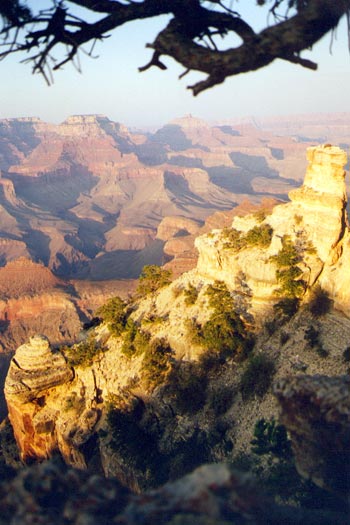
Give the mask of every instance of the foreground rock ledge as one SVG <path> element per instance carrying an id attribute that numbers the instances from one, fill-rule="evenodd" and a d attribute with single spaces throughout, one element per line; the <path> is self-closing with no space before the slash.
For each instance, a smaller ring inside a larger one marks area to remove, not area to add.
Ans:
<path id="1" fill-rule="evenodd" d="M 282 407 L 281 421 L 286 427 L 290 435 L 297 466 L 299 473 L 321 487 L 332 491 L 343 497 L 348 497 L 350 490 L 350 376 L 331 377 L 319 375 L 313 376 L 299 376 L 280 380 L 275 386 L 275 393 Z"/>
<path id="2" fill-rule="evenodd" d="M 32 524 L 51 525 L 237 525 L 330 525 L 345 525 L 348 521 L 347 517 L 342 513 L 312 511 L 277 505 L 263 495 L 250 475 L 236 472 L 224 464 L 202 466 L 189 475 L 173 483 L 169 483 L 158 489 L 136 496 L 120 485 L 117 481 L 89 475 L 85 472 L 68 469 L 54 460 L 21 471 L 12 481 L 0 484 L 0 525 L 28 525 Z"/>

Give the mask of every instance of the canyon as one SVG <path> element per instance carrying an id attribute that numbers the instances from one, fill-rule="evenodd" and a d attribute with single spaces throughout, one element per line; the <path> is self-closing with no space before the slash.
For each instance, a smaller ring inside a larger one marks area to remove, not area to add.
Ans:
<path id="1" fill-rule="evenodd" d="M 348 391 L 348 381 L 329 378 L 348 373 L 349 310 L 348 263 L 349 229 L 346 212 L 345 166 L 347 161 L 345 151 L 327 144 L 307 149 L 308 166 L 302 187 L 290 191 L 290 202 L 278 205 L 267 211 L 232 217 L 231 227 L 212 230 L 196 239 L 199 255 L 196 267 L 173 281 L 142 296 L 140 292 L 128 301 L 113 302 L 101 313 L 102 323 L 88 330 L 81 342 L 70 347 L 52 345 L 46 337 L 37 335 L 18 348 L 11 362 L 5 385 L 5 394 L 11 422 L 23 462 L 43 461 L 58 451 L 67 464 L 80 469 L 92 469 L 118 479 L 132 490 L 141 491 L 176 477 L 207 461 L 235 460 L 247 447 L 258 419 L 275 417 L 278 412 L 277 400 L 272 394 L 272 381 L 278 400 L 287 409 L 283 420 L 295 438 L 298 469 L 318 484 L 335 490 L 336 480 L 327 479 L 327 467 L 313 468 L 317 459 L 311 457 L 318 439 L 329 445 L 329 434 L 316 432 L 319 420 L 314 413 L 314 404 L 324 405 L 323 417 L 333 425 L 342 425 L 342 458 L 348 446 L 348 402 L 343 403 Z M 301 379 L 300 371 L 313 375 L 322 373 L 326 379 Z M 246 375 L 255 371 L 250 384 Z M 294 414 L 304 430 L 299 430 Z M 308 442 L 301 445 L 300 435 Z M 345 478 L 348 462 L 343 465 Z M 307 414 L 303 413 L 307 397 Z"/>
<path id="2" fill-rule="evenodd" d="M 102 115 L 73 115 L 57 126 L 33 117 L 0 120 L 0 265 L 1 322 L 0 341 L 3 352 L 12 351 L 28 337 L 49 326 L 55 327 L 50 335 L 52 341 L 78 340 L 80 327 L 108 297 L 118 294 L 125 297 L 135 289 L 135 281 L 145 264 L 165 264 L 176 277 L 196 266 L 198 254 L 194 244 L 195 238 L 211 229 L 230 225 L 232 217 L 260 207 L 270 211 L 277 202 L 285 201 L 289 191 L 300 183 L 305 164 L 304 149 L 322 139 L 347 145 L 348 119 L 346 113 L 271 120 L 247 119 L 243 121 L 211 124 L 190 115 L 173 121 L 154 132 L 133 130 Z M 28 272 L 42 286 L 31 288 L 23 277 Z"/>

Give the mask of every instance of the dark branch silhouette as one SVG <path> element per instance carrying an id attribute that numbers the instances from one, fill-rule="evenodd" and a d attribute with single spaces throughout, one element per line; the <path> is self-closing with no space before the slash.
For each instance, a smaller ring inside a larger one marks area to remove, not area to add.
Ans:
<path id="1" fill-rule="evenodd" d="M 170 19 L 152 43 L 145 44 L 154 51 L 149 63 L 138 69 L 143 72 L 153 66 L 166 70 L 162 56 L 172 57 L 186 69 L 182 76 L 191 71 L 200 71 L 207 75 L 206 79 L 189 86 L 194 95 L 224 81 L 227 77 L 263 68 L 278 58 L 313 70 L 317 69 L 317 64 L 301 56 L 302 51 L 309 49 L 326 34 L 336 28 L 342 16 L 350 17 L 350 0 L 251 0 L 252 12 L 266 5 L 269 15 L 265 29 L 257 33 L 239 13 L 239 2 L 236 3 L 238 11 L 232 10 L 232 0 L 68 0 L 62 1 L 48 0 L 48 9 L 34 13 L 35 1 L 31 11 L 18 0 L 3 0 L 0 4 L 0 15 L 2 19 L 0 58 L 16 53 L 26 55 L 24 62 L 31 62 L 33 73 L 41 73 L 48 83 L 52 83 L 52 72 L 75 60 L 80 50 L 91 56 L 95 43 L 109 36 L 110 32 L 127 23 L 163 15 L 170 15 Z M 73 16 L 74 6 L 84 7 L 96 16 L 93 22 Z M 222 48 L 232 35 L 239 38 L 241 43 L 235 47 Z M 90 43 L 91 51 L 86 51 L 84 45 Z"/>

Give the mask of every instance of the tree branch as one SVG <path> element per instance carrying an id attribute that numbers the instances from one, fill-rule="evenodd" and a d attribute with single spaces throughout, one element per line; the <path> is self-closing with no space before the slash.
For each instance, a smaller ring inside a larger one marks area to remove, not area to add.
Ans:
<path id="1" fill-rule="evenodd" d="M 67 46 L 67 55 L 52 69 L 57 69 L 71 61 L 84 44 L 105 38 L 112 31 L 129 22 L 167 14 L 172 16 L 166 27 L 160 32 L 152 44 L 148 44 L 154 51 L 152 59 L 139 71 L 144 71 L 152 66 L 167 69 L 161 60 L 162 55 L 172 57 L 188 71 L 196 70 L 207 74 L 208 78 L 189 87 L 195 95 L 224 81 L 227 77 L 262 68 L 278 58 L 315 70 L 318 66 L 313 62 L 300 56 L 302 51 L 311 47 L 323 36 L 337 26 L 341 17 L 350 13 L 350 0 L 274 0 L 270 9 L 276 24 L 267 27 L 257 34 L 247 22 L 241 18 L 238 12 L 232 11 L 228 0 L 123 0 L 67 0 L 63 3 L 52 3 L 52 8 L 34 16 L 16 0 L 14 4 L 18 12 L 9 11 L 10 0 L 3 1 L 0 12 L 6 23 L 0 34 L 3 38 L 1 59 L 12 53 L 36 51 L 26 61 L 32 61 L 34 72 L 40 72 L 48 79 L 45 70 L 51 68 L 52 53 L 60 46 Z M 69 9 L 73 4 L 88 9 L 93 13 L 106 15 L 93 22 L 87 22 L 70 14 Z M 219 35 L 224 39 L 231 34 L 239 37 L 242 42 L 239 46 L 224 50 L 219 49 L 216 39 Z M 259 5 L 267 4 L 269 0 L 258 0 Z M 278 11 L 283 6 L 287 6 L 282 16 Z M 290 14 L 293 7 L 295 14 Z"/>

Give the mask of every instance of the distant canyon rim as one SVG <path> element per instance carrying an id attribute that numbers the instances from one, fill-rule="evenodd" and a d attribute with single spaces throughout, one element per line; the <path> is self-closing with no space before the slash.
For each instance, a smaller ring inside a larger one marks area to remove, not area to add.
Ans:
<path id="1" fill-rule="evenodd" d="M 193 240 L 200 234 L 231 224 L 233 216 L 245 214 L 261 207 L 269 212 L 277 202 L 287 201 L 289 191 L 301 184 L 306 166 L 305 151 L 308 146 L 329 142 L 348 149 L 350 145 L 350 114 L 338 113 L 256 119 L 250 118 L 213 125 L 190 115 L 172 121 L 154 132 L 135 131 L 102 115 L 78 115 L 69 117 L 59 125 L 46 123 L 35 117 L 0 119 L 0 296 L 0 343 L 4 351 L 13 350 L 29 336 L 49 326 L 55 327 L 49 335 L 53 342 L 71 341 L 78 337 L 82 323 L 89 319 L 96 308 L 113 294 L 125 296 L 134 289 L 134 282 L 145 264 L 164 264 L 176 276 L 195 267 L 198 257 Z"/>

